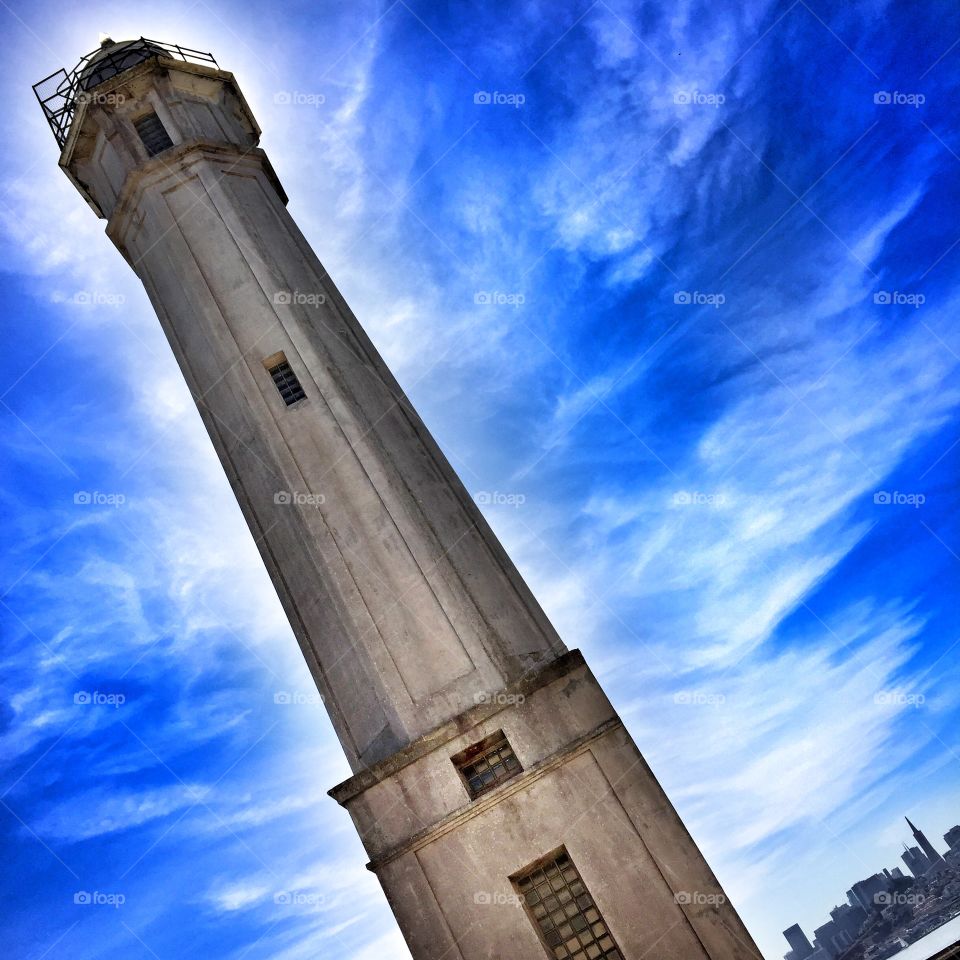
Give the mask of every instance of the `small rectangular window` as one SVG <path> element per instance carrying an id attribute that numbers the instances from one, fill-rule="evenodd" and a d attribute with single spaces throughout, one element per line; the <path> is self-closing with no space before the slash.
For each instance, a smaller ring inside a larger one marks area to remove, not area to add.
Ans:
<path id="1" fill-rule="evenodd" d="M 172 141 L 156 113 L 150 113 L 134 121 L 134 126 L 149 156 L 153 156 L 173 146 Z"/>
<path id="2" fill-rule="evenodd" d="M 496 733 L 473 745 L 452 758 L 453 763 L 461 774 L 471 798 L 481 795 L 522 771 L 522 767 L 502 731 Z"/>
<path id="3" fill-rule="evenodd" d="M 279 352 L 267 358 L 263 362 L 286 405 L 289 406 L 306 397 L 304 390 L 283 353 Z"/>
<path id="4" fill-rule="evenodd" d="M 623 956 L 577 870 L 564 848 L 523 871 L 511 879 L 523 899 L 524 905 L 550 956 L 562 960 L 623 960 Z"/>

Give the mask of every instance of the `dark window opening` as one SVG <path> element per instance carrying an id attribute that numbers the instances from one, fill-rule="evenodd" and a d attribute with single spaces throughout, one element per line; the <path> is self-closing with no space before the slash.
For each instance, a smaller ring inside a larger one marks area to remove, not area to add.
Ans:
<path id="1" fill-rule="evenodd" d="M 523 769 L 502 731 L 497 732 L 463 751 L 452 758 L 466 785 L 471 798 L 479 796 L 519 773 Z"/>
<path id="2" fill-rule="evenodd" d="M 134 121 L 134 126 L 144 145 L 149 156 L 153 156 L 173 146 L 172 142 L 163 125 L 156 113 L 150 113 Z"/>
<path id="3" fill-rule="evenodd" d="M 533 922 L 550 956 L 559 960 L 623 960 L 623 956 L 573 862 L 564 849 L 540 861 L 512 879 L 524 902 L 525 909 Z"/>
<path id="4" fill-rule="evenodd" d="M 273 355 L 264 362 L 280 395 L 288 407 L 306 397 L 304 390 L 283 353 Z"/>

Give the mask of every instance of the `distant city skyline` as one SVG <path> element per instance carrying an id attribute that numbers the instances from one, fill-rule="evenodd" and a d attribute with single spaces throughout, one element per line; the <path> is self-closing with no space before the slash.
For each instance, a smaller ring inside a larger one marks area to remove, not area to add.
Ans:
<path id="1" fill-rule="evenodd" d="M 864 923 L 870 916 L 879 914 L 884 907 L 895 902 L 894 891 L 898 881 L 907 881 L 935 875 L 947 866 L 948 859 L 955 867 L 960 868 L 960 825 L 955 825 L 945 832 L 944 843 L 947 847 L 946 859 L 924 833 L 905 815 L 905 821 L 918 846 L 910 847 L 905 843 L 902 858 L 913 875 L 908 880 L 899 867 L 883 867 L 880 871 L 854 883 L 846 893 L 847 902 L 830 909 L 830 920 L 814 929 L 813 937 L 809 938 L 799 923 L 795 923 L 782 932 L 790 948 L 784 955 L 784 960 L 833 960 L 854 944 Z M 949 919 L 956 915 L 951 913 L 943 919 Z"/>

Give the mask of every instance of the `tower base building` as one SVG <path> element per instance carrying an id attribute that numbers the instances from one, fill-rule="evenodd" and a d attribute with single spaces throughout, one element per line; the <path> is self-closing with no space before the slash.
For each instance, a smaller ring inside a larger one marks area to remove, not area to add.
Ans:
<path id="1" fill-rule="evenodd" d="M 330 794 L 348 809 L 415 958 L 478 960 L 482 958 L 593 958 L 758 958 L 758 951 L 579 651 L 573 649 L 525 680 L 506 688 L 333 789 Z M 472 796 L 478 762 L 491 781 Z"/>

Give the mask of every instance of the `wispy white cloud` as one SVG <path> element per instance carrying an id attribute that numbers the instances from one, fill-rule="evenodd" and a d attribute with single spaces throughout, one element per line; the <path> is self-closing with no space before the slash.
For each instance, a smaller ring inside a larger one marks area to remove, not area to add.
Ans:
<path id="1" fill-rule="evenodd" d="M 68 803 L 35 821 L 34 828 L 43 835 L 69 842 L 84 840 L 141 826 L 151 821 L 163 818 L 203 800 L 209 789 L 201 784 L 189 784 L 121 794 L 100 790 L 72 796 Z"/>

